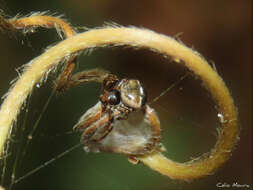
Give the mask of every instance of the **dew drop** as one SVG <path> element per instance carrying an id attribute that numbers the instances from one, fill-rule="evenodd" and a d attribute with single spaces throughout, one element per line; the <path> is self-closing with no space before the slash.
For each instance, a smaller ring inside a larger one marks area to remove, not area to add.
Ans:
<path id="1" fill-rule="evenodd" d="M 32 138 L 32 135 L 28 135 L 27 139 L 28 138 L 30 140 L 32 140 L 33 136 Z"/>
<path id="2" fill-rule="evenodd" d="M 36 87 L 39 88 L 40 88 L 40 84 L 38 83 L 36 83 Z"/>
<path id="3" fill-rule="evenodd" d="M 86 153 L 90 152 L 90 149 L 86 146 L 84 146 L 83 148 L 85 152 L 88 152 Z"/>
<path id="4" fill-rule="evenodd" d="M 219 119 L 220 122 L 222 123 L 226 123 L 227 122 L 224 117 L 223 114 L 219 113 L 217 115 Z"/>
<path id="5" fill-rule="evenodd" d="M 182 61 L 178 58 L 174 58 L 173 61 L 177 63 L 180 63 Z"/>
<path id="6" fill-rule="evenodd" d="M 34 29 L 30 29 L 29 32 L 34 33 L 36 31 Z"/>

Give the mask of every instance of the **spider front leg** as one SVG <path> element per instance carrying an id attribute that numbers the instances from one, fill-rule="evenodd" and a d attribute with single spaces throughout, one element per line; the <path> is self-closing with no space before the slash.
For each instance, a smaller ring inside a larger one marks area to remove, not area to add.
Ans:
<path id="1" fill-rule="evenodd" d="M 109 74 L 110 76 L 109 72 L 106 71 L 101 69 L 93 69 L 80 72 L 77 73 L 73 75 L 73 73 L 75 66 L 76 58 L 72 59 L 74 60 L 69 61 L 65 68 L 63 70 L 59 77 L 58 77 L 56 81 L 55 88 L 57 92 L 64 92 L 70 88 L 74 87 L 75 86 L 89 82 L 97 82 L 102 84 L 102 83 L 106 77 L 107 78 Z"/>
<path id="2" fill-rule="evenodd" d="M 58 77 L 55 82 L 55 90 L 58 92 L 65 92 L 68 88 L 68 86 L 66 85 L 72 76 L 72 74 L 74 70 L 76 62 L 76 58 L 77 60 L 76 56 L 75 58 L 70 58 L 72 59 L 68 61 L 64 67 L 62 72 Z"/>

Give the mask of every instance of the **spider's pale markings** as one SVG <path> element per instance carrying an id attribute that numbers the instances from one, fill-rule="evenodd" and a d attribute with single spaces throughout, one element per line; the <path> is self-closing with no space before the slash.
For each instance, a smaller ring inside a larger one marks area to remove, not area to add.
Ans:
<path id="1" fill-rule="evenodd" d="M 35 168 L 25 174 L 14 181 L 14 184 L 16 184 L 30 176 L 37 172 L 41 169 L 51 164 L 69 153 L 73 151 L 79 147 L 83 146 L 83 144 L 81 143 L 79 143 L 75 145 L 63 152 L 58 155 L 47 161 Z M 151 104 L 156 101 L 163 96 L 173 88 L 185 79 L 189 74 L 186 74 L 181 77 L 177 81 L 173 83 L 158 96 L 160 98 L 155 98 L 149 103 Z"/>

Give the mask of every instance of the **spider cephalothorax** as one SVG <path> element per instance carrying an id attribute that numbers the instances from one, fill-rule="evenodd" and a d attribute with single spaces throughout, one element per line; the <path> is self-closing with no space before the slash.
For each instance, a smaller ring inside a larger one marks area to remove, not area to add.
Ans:
<path id="1" fill-rule="evenodd" d="M 144 108 L 145 104 L 146 104 L 147 96 L 144 89 L 142 85 L 138 80 L 130 79 L 123 79 L 120 81 L 115 81 L 110 83 L 109 87 L 107 86 L 103 86 L 103 91 L 101 97 L 100 95 L 100 100 L 102 103 L 103 111 L 109 112 L 112 116 L 114 121 L 115 120 L 126 119 L 129 113 L 136 110 L 140 110 Z M 104 79 L 106 80 L 104 81 L 111 80 L 111 77 L 109 77 Z M 113 85 L 110 84 L 113 83 Z"/>

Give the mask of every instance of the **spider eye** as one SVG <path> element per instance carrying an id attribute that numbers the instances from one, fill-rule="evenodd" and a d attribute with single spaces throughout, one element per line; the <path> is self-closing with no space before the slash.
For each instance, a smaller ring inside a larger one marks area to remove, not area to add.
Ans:
<path id="1" fill-rule="evenodd" d="M 114 105 L 116 105 L 120 103 L 120 92 L 116 90 L 112 90 L 114 91 L 111 91 L 108 97 L 108 100 L 109 104 Z"/>

